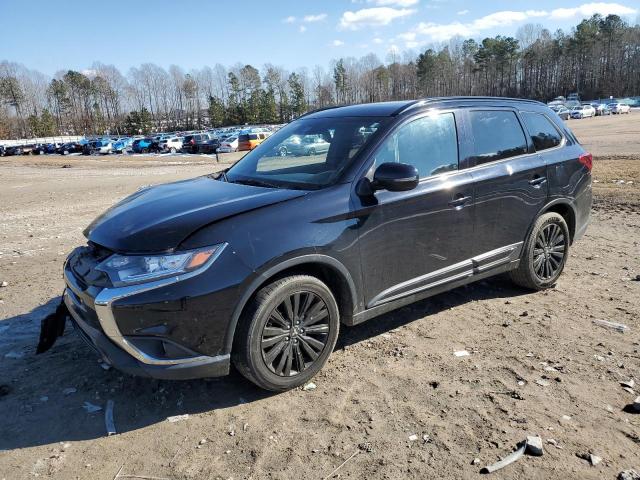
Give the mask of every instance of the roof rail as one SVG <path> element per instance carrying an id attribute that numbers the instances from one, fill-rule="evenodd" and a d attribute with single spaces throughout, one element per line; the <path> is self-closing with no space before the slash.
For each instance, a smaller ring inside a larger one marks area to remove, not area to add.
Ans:
<path id="1" fill-rule="evenodd" d="M 524 102 L 544 105 L 543 103 L 536 100 L 522 98 L 504 97 L 482 96 L 453 96 L 451 97 L 430 97 L 414 101 L 408 105 L 398 110 L 394 115 L 398 115 L 413 109 L 433 103 L 437 103 L 461 101 L 473 100 L 486 101 L 507 101 Z"/>
<path id="2" fill-rule="evenodd" d="M 324 111 L 342 107 L 347 106 L 344 104 L 339 104 L 341 105 L 336 105 L 315 109 L 307 112 L 303 114 L 296 119 L 299 119 L 305 117 L 312 114 Z"/>

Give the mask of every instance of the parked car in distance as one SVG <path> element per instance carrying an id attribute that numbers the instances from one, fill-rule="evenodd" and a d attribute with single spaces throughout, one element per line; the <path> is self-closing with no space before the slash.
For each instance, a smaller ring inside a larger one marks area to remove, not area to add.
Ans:
<path id="1" fill-rule="evenodd" d="M 610 105 L 611 111 L 614 114 L 619 114 L 630 113 L 630 107 L 628 104 L 622 103 L 614 103 Z"/>
<path id="2" fill-rule="evenodd" d="M 0 145 L 0 157 L 5 155 L 5 147 L 2 145 Z"/>
<path id="3" fill-rule="evenodd" d="M 594 107 L 596 114 L 596 116 L 604 116 L 611 115 L 611 110 L 608 105 L 609 104 L 601 103 L 597 103 L 595 104 L 590 104 Z"/>
<path id="4" fill-rule="evenodd" d="M 269 132 L 257 132 L 255 133 L 250 133 L 240 134 L 238 137 L 238 144 L 237 151 L 243 151 L 252 150 L 262 143 L 265 139 L 269 137 Z"/>
<path id="5" fill-rule="evenodd" d="M 305 384 L 320 370 L 334 349 L 341 325 L 355 325 L 422 299 L 468 283 L 505 273 L 518 285 L 536 291 L 555 287 L 575 242 L 585 234 L 592 204 L 592 159 L 565 124 L 545 105 L 536 101 L 483 97 L 452 97 L 346 106 L 309 113 L 285 126 L 227 170 L 214 175 L 145 188 L 124 199 L 95 220 L 83 231 L 89 243 L 72 251 L 64 265 L 65 290 L 63 299 L 82 337 L 115 367 L 128 373 L 167 379 L 181 379 L 227 375 L 232 362 L 243 375 L 262 388 L 279 392 Z M 309 134 L 326 139 L 330 148 L 314 156 L 280 157 L 279 147 Z M 41 338 L 55 337 L 65 324 L 44 323 Z"/>
<path id="6" fill-rule="evenodd" d="M 103 155 L 109 154 L 113 152 L 114 151 L 113 146 L 113 141 L 112 141 L 108 139 L 101 141 L 100 145 L 96 148 L 95 153 Z"/>
<path id="7" fill-rule="evenodd" d="M 234 152 L 238 150 L 238 136 L 230 136 L 232 137 L 227 137 L 222 140 L 218 149 L 218 153 L 229 153 Z"/>
<path id="8" fill-rule="evenodd" d="M 190 153 L 194 154 L 198 153 L 198 144 L 209 140 L 214 137 L 209 134 L 202 133 L 198 134 L 194 134 L 186 135 L 183 140 L 183 144 L 182 151 L 186 153 Z"/>
<path id="9" fill-rule="evenodd" d="M 73 153 L 83 153 L 83 145 L 75 142 L 68 142 L 59 146 L 54 152 L 61 155 L 67 155 Z"/>
<path id="10" fill-rule="evenodd" d="M 112 147 L 110 139 L 94 139 L 85 144 L 82 151 L 84 155 L 106 154 L 111 152 Z"/>
<path id="11" fill-rule="evenodd" d="M 162 153 L 175 153 L 181 151 L 183 147 L 183 141 L 181 137 L 173 136 L 164 139 L 159 142 L 159 151 Z"/>
<path id="12" fill-rule="evenodd" d="M 138 139 L 134 140 L 132 144 L 131 149 L 134 153 L 148 153 L 153 141 L 151 138 L 145 137 L 147 138 Z"/>
<path id="13" fill-rule="evenodd" d="M 287 156 L 292 155 L 297 156 L 306 155 L 310 156 L 327 152 L 331 144 L 325 140 L 322 136 L 316 135 L 305 135 L 301 137 L 297 137 L 292 141 L 280 146 L 278 153 L 282 156 Z"/>
<path id="14" fill-rule="evenodd" d="M 551 110 L 555 112 L 562 120 L 568 120 L 570 117 L 570 110 L 563 106 L 550 106 Z"/>
<path id="15" fill-rule="evenodd" d="M 114 140 L 112 144 L 112 148 L 114 153 L 125 153 L 132 145 L 133 139 L 129 137 L 122 137 Z"/>
<path id="16" fill-rule="evenodd" d="M 220 146 L 220 140 L 215 137 L 204 141 L 196 143 L 196 149 L 198 153 L 203 154 L 215 154 Z"/>
<path id="17" fill-rule="evenodd" d="M 27 145 L 22 145 L 22 155 L 31 155 L 35 153 L 34 150 L 36 149 L 37 145 L 35 144 L 25 144 Z"/>
<path id="18" fill-rule="evenodd" d="M 22 155 L 23 153 L 23 147 L 21 146 L 10 146 L 6 148 L 5 152 L 5 156 L 11 156 Z"/>
<path id="19" fill-rule="evenodd" d="M 580 105 L 572 108 L 571 111 L 571 118 L 578 119 L 586 118 L 591 117 L 595 117 L 595 109 L 590 105 Z"/>

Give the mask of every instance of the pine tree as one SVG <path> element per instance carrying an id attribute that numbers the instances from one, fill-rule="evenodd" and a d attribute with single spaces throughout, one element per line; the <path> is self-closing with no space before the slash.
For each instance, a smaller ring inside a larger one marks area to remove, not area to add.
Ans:
<path id="1" fill-rule="evenodd" d="M 209 116 L 209 120 L 212 127 L 219 127 L 223 125 L 225 121 L 225 110 L 224 105 L 220 99 L 211 95 L 209 98 L 209 105 L 208 110 Z"/>
<path id="2" fill-rule="evenodd" d="M 288 81 L 291 94 L 291 112 L 294 117 L 298 117 L 307 111 L 307 106 L 304 86 L 301 81 L 300 76 L 293 72 L 289 77 Z"/>

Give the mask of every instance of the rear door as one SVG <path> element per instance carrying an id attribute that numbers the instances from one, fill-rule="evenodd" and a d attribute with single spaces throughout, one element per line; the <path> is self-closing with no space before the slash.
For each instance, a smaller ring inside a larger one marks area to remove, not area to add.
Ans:
<path id="1" fill-rule="evenodd" d="M 466 115 L 472 143 L 470 163 L 475 185 L 475 237 L 473 247 L 473 256 L 488 254 L 493 267 L 518 257 L 530 226 L 540 210 L 545 205 L 548 195 L 545 160 L 535 152 L 532 141 L 527 136 L 517 113 L 514 109 L 504 108 L 479 108 L 469 110 Z"/>

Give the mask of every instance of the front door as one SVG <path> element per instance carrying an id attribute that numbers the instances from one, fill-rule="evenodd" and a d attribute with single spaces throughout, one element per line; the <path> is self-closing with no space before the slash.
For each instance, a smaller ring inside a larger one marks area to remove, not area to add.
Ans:
<path id="1" fill-rule="evenodd" d="M 470 258 L 473 239 L 473 177 L 459 167 L 459 150 L 456 111 L 419 116 L 404 123 L 388 136 L 373 156 L 373 163 L 367 175 L 371 177 L 377 165 L 390 162 L 408 163 L 416 167 L 421 177 L 419 185 L 411 191 L 403 192 L 377 191 L 373 197 L 360 198 L 354 194 L 355 213 L 359 220 L 358 226 L 364 291 L 364 302 L 368 309 L 470 274 L 466 261 Z"/>

